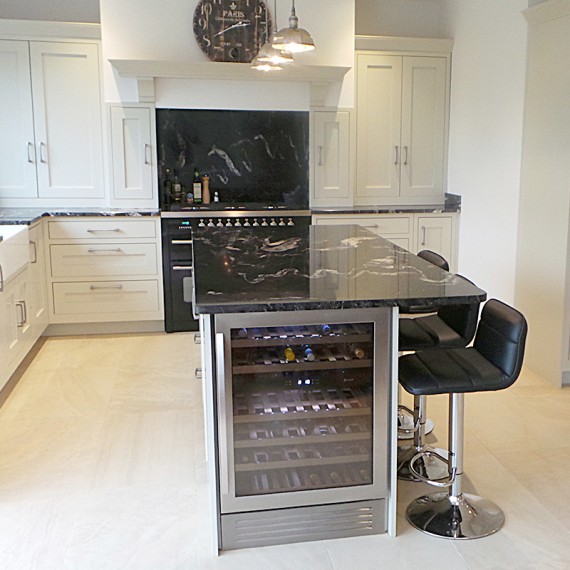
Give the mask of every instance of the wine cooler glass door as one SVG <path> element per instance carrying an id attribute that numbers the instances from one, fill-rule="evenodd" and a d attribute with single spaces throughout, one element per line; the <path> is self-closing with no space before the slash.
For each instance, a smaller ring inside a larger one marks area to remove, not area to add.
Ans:
<path id="1" fill-rule="evenodd" d="M 223 358 L 218 357 L 225 381 L 219 387 L 220 470 L 222 511 L 229 512 L 379 498 L 386 497 L 387 470 L 389 345 L 388 340 L 389 310 L 355 310 L 337 311 L 312 311 L 221 316 L 217 318 L 216 329 Z"/>

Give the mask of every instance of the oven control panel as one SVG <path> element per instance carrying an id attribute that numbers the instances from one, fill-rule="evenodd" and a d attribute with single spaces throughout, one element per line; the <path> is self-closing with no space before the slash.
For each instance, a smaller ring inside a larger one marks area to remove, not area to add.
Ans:
<path id="1" fill-rule="evenodd" d="M 280 227 L 292 227 L 296 225 L 293 217 L 281 217 L 277 218 L 273 217 L 244 217 L 220 218 L 199 218 L 198 223 L 198 227 Z"/>

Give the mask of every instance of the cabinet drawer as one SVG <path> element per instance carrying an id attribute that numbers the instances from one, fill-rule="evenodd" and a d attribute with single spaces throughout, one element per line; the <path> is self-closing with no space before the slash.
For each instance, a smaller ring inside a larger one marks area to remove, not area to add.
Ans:
<path id="1" fill-rule="evenodd" d="M 356 224 L 367 228 L 381 235 L 388 234 L 410 234 L 411 220 L 410 216 L 392 216 L 388 217 L 380 215 L 378 216 L 367 216 L 359 215 L 357 216 L 323 216 L 316 219 L 316 225 L 329 225 Z"/>
<path id="2" fill-rule="evenodd" d="M 158 265 L 156 245 L 152 243 L 135 244 L 131 243 L 107 243 L 102 243 L 79 245 L 50 245 L 51 271 L 52 277 L 82 277 L 91 276 L 96 277 L 138 275 L 158 275 Z"/>
<path id="3" fill-rule="evenodd" d="M 77 315 L 93 313 L 99 315 L 108 315 L 110 320 L 122 319 L 124 313 L 155 312 L 160 310 L 159 285 L 158 280 L 144 280 L 142 281 L 102 281 L 67 283 L 53 283 L 54 314 L 59 315 Z"/>
<path id="4" fill-rule="evenodd" d="M 126 238 L 152 238 L 156 237 L 156 224 L 154 220 L 130 220 L 111 218 L 102 220 L 54 221 L 48 221 L 48 234 L 50 239 L 114 239 L 114 240 Z"/>

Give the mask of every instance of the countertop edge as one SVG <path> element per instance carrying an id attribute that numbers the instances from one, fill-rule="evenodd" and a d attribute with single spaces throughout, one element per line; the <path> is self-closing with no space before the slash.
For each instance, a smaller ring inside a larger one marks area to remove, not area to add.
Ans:
<path id="1" fill-rule="evenodd" d="M 160 209 L 129 209 L 123 208 L 119 209 L 109 208 L 79 208 L 75 209 L 71 208 L 64 209 L 47 207 L 45 208 L 0 208 L 0 225 L 30 225 L 45 217 L 135 217 L 160 216 Z"/>

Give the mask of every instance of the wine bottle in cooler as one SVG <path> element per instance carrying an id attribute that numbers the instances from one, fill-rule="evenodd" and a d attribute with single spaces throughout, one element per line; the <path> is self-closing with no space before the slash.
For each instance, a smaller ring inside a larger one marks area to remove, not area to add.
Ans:
<path id="1" fill-rule="evenodd" d="M 365 358 L 366 354 L 364 349 L 360 346 L 359 345 L 351 344 L 348 348 L 350 357 L 353 358 L 361 359 Z"/>
<path id="2" fill-rule="evenodd" d="M 316 358 L 314 352 L 311 347 L 307 345 L 303 345 L 303 352 L 306 360 L 310 362 L 314 361 Z"/>
<path id="3" fill-rule="evenodd" d="M 285 360 L 288 362 L 293 362 L 296 360 L 296 356 L 294 350 L 290 347 L 289 346 L 285 348 L 284 352 Z"/>
<path id="4" fill-rule="evenodd" d="M 202 204 L 202 181 L 198 169 L 195 169 L 194 172 L 193 185 L 192 183 L 193 190 L 194 204 Z"/>

